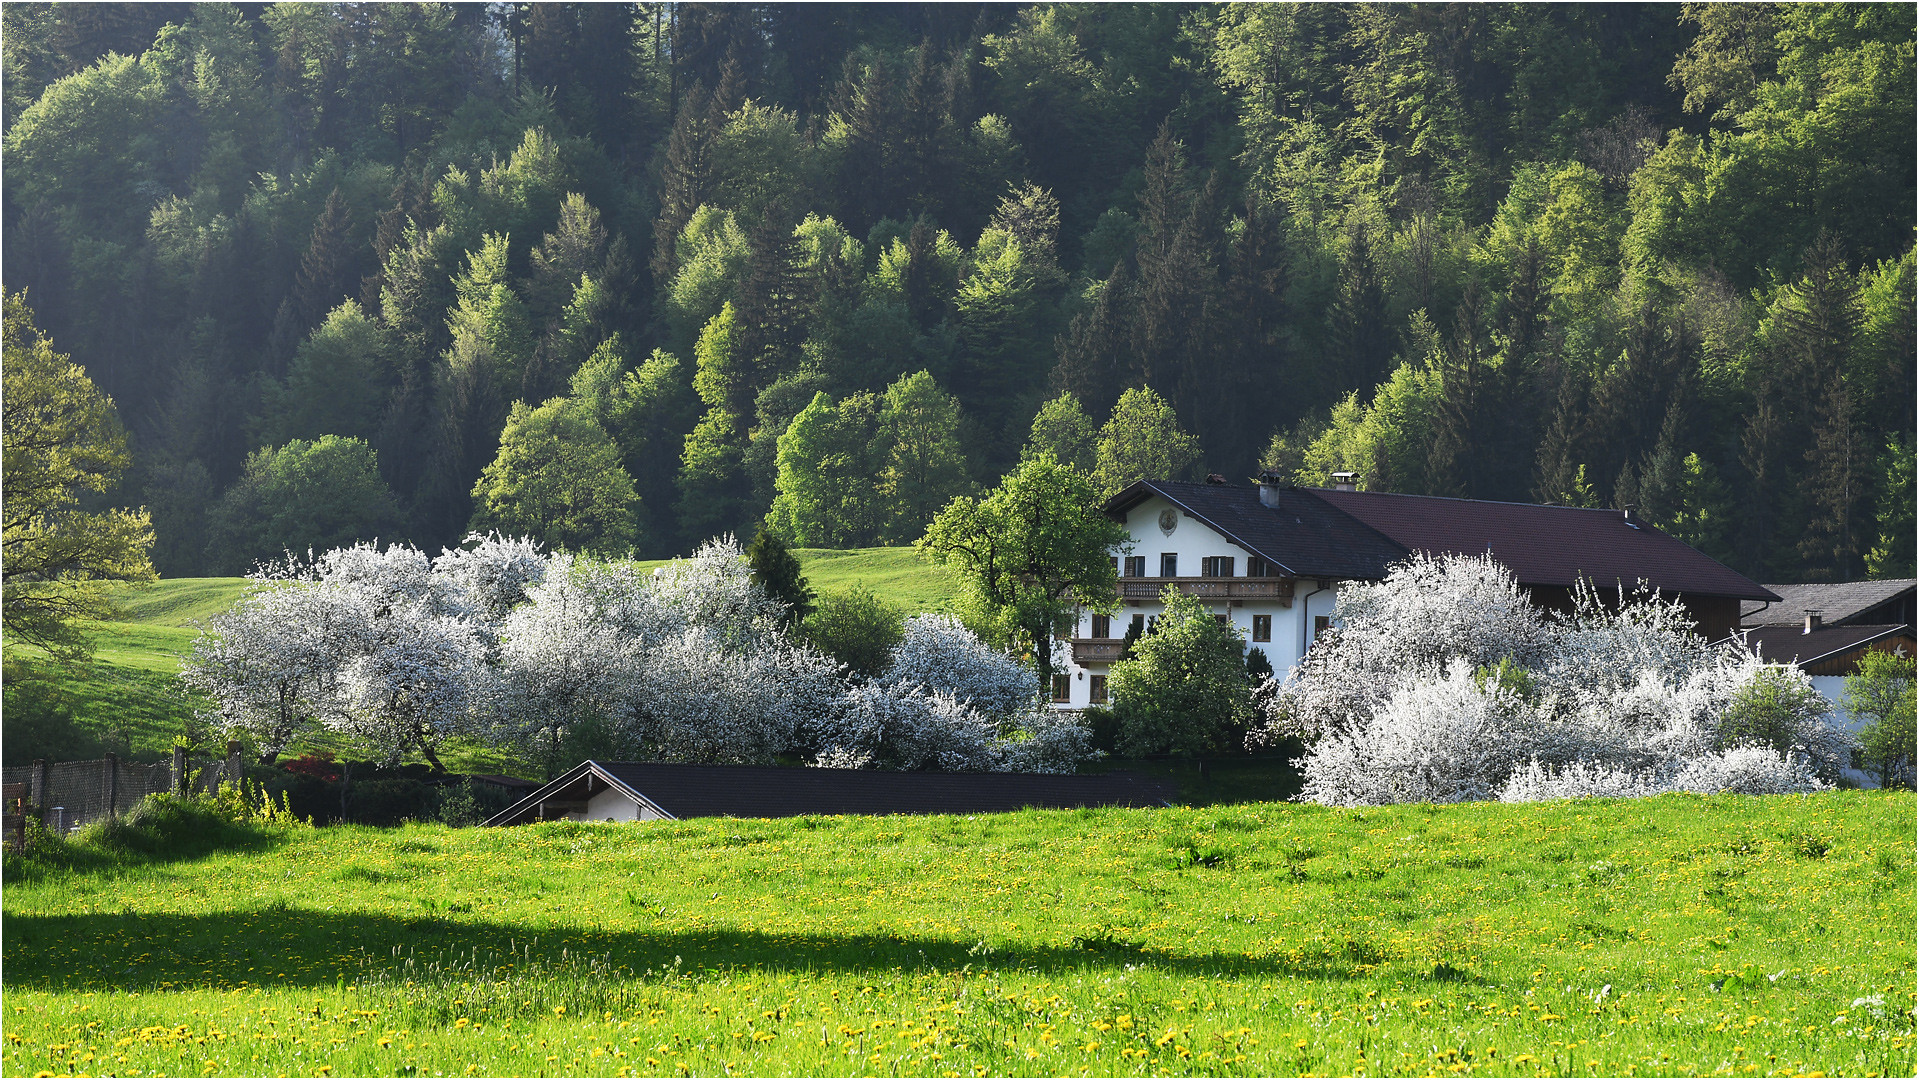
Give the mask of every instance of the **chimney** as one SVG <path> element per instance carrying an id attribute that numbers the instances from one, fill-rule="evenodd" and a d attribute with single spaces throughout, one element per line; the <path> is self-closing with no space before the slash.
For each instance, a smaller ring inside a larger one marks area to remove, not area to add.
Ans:
<path id="1" fill-rule="evenodd" d="M 1279 506 L 1279 493 L 1292 487 L 1292 483 L 1284 479 L 1280 473 L 1274 470 L 1266 470 L 1261 473 L 1258 479 L 1260 504 L 1271 509 Z"/>
<path id="2" fill-rule="evenodd" d="M 1823 621 L 1822 612 L 1810 609 L 1806 613 L 1803 634 L 1809 634 L 1822 627 Z"/>
<path id="3" fill-rule="evenodd" d="M 1331 476 L 1334 490 L 1338 491 L 1353 492 L 1357 490 L 1356 481 L 1357 474 L 1353 472 L 1333 472 Z"/>

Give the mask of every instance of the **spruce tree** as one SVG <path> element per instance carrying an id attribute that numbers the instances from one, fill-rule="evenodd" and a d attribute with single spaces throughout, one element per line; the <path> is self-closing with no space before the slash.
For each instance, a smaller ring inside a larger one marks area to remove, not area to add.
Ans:
<path id="1" fill-rule="evenodd" d="M 302 336 L 320 323 L 341 300 L 352 294 L 359 281 L 355 271 L 356 257 L 351 241 L 352 215 L 338 186 L 332 189 L 314 226 L 309 244 L 295 279 L 292 303 L 298 331 Z"/>
<path id="2" fill-rule="evenodd" d="M 801 564 L 780 538 L 765 527 L 761 525 L 746 552 L 746 560 L 752 568 L 754 581 L 764 589 L 768 596 L 786 605 L 781 625 L 789 629 L 797 626 L 812 612 L 815 596 L 802 572 Z"/>
<path id="3" fill-rule="evenodd" d="M 716 182 L 712 147 L 725 118 L 715 99 L 696 81 L 681 105 L 668 138 L 659 189 L 659 213 L 654 225 L 655 249 L 650 266 L 656 288 L 667 289 L 680 267 L 676 246 L 683 229 L 699 206 L 711 199 Z"/>

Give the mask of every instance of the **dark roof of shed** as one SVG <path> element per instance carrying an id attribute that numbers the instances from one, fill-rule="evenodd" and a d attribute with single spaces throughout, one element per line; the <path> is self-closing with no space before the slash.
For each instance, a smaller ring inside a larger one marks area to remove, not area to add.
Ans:
<path id="1" fill-rule="evenodd" d="M 1236 544 L 1282 567 L 1289 576 L 1364 579 L 1383 579 L 1391 566 L 1407 557 L 1408 549 L 1301 490 L 1283 489 L 1277 492 L 1278 507 L 1266 507 L 1260 502 L 1258 487 L 1151 480 L 1139 481 L 1111 497 L 1102 509 L 1116 518 L 1155 495 L 1161 495 Z"/>
<path id="2" fill-rule="evenodd" d="M 1888 579 L 1882 580 L 1836 583 L 1770 584 L 1765 587 L 1779 595 L 1780 600 L 1769 607 L 1759 600 L 1742 604 L 1742 620 L 1753 625 L 1802 624 L 1808 611 L 1818 611 L 1827 625 L 1841 623 L 1897 598 L 1903 593 L 1910 594 L 1915 590 L 1915 579 Z"/>
<path id="3" fill-rule="evenodd" d="M 1747 644 L 1769 663 L 1796 663 L 1803 667 L 1840 656 L 1901 634 L 1911 635 L 1912 628 L 1902 625 L 1848 625 L 1844 626 L 1825 626 L 1807 633 L 1795 626 L 1762 626 L 1741 633 Z"/>
<path id="4" fill-rule="evenodd" d="M 1760 600 L 1777 599 L 1769 590 L 1643 521 L 1629 521 L 1618 511 L 1382 493 L 1312 489 L 1310 495 L 1349 515 L 1406 548 L 1436 554 L 1493 555 L 1527 585 L 1572 586 L 1582 577 L 1601 587 L 1632 586 L 1641 579 L 1664 592 Z"/>
<path id="5" fill-rule="evenodd" d="M 589 772 L 615 782 L 674 818 L 726 816 L 743 817 L 862 814 L 939 814 L 1007 812 L 1026 808 L 1133 807 L 1167 805 L 1177 792 L 1168 785 L 1131 772 L 1080 775 L 914 772 L 777 767 L 717 766 L 587 761 L 489 820 L 488 824 L 516 824 L 529 818 L 540 801 L 551 798 Z"/>

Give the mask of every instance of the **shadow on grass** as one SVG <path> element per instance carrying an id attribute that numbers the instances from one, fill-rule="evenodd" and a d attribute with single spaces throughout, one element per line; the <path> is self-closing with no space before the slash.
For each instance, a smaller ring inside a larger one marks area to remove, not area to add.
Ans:
<path id="1" fill-rule="evenodd" d="M 25 854 L 7 851 L 0 867 L 0 880 L 9 885 L 31 884 L 55 876 L 110 876 L 141 867 L 197 861 L 217 854 L 265 854 L 289 842 L 293 836 L 285 829 L 234 824 L 211 815 L 171 815 L 175 820 L 157 821 L 134 814 L 90 823 L 74 841 L 48 838 L 35 842 Z"/>
<path id="2" fill-rule="evenodd" d="M 5 919 L 7 961 L 3 977 L 6 988 L 54 991 L 225 989 L 238 985 L 312 987 L 359 983 L 412 962 L 456 978 L 505 972 L 505 965 L 592 964 L 601 975 L 623 980 L 651 970 L 702 977 L 744 970 L 787 972 L 874 972 L 902 970 L 1021 970 L 1042 973 L 1141 966 L 1192 976 L 1290 976 L 1341 980 L 1355 977 L 1355 957 L 1344 951 L 1261 956 L 1145 949 L 1107 936 L 1073 938 L 1063 930 L 1059 944 L 1010 946 L 904 934 L 771 933 L 746 929 L 690 930 L 543 928 L 456 917 L 412 918 L 287 906 L 210 914 L 112 912 L 54 915 L 10 915 Z"/>

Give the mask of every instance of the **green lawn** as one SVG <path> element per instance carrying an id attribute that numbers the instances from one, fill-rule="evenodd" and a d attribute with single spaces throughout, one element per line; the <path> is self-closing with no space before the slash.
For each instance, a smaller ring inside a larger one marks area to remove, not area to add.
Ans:
<path id="1" fill-rule="evenodd" d="M 10 689 L 3 721 L 6 764 L 23 764 L 38 756 L 59 759 L 91 758 L 112 751 L 141 760 L 158 761 L 168 755 L 190 712 L 174 678 L 180 657 L 190 649 L 200 623 L 230 606 L 245 585 L 242 578 L 167 579 L 144 587 L 127 589 L 120 598 L 127 618 L 106 625 L 97 637 L 93 660 L 53 670 L 48 685 L 21 693 Z M 796 552 L 815 591 L 832 592 L 860 583 L 909 612 L 947 609 L 958 590 L 956 579 L 943 569 L 919 562 L 909 547 L 848 550 L 801 549 Z M 473 771 L 525 771 L 513 757 L 481 746 L 464 746 L 443 756 L 450 768 Z M 345 740 L 320 735 L 296 749 L 325 749 L 344 756 L 354 752 Z M 30 659 L 33 651 L 8 645 L 10 656 L 17 650 Z"/>
<path id="2" fill-rule="evenodd" d="M 142 858 L 86 851 L 5 863 L 5 1073 L 151 1075 L 1340 1075 L 1913 1075 L 1914 799 L 1910 793 L 1843 792 L 1804 797 L 1682 797 L 1573 804 L 1414 806 L 1349 811 L 1283 804 L 912 818 L 713 819 L 628 825 L 562 823 L 510 829 L 266 829 L 238 835 L 221 850 Z"/>

